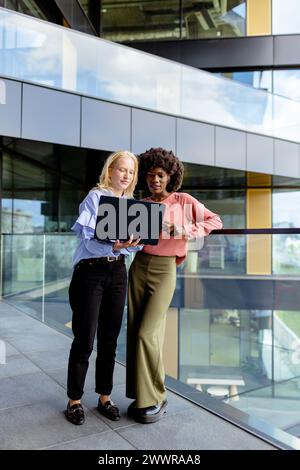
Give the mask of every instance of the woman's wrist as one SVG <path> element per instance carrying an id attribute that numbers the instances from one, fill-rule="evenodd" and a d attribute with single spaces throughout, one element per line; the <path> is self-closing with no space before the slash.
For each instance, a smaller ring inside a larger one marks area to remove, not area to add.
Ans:
<path id="1" fill-rule="evenodd" d="M 174 237 L 179 235 L 183 238 L 187 238 L 187 234 L 186 230 L 184 226 L 174 224 Z"/>

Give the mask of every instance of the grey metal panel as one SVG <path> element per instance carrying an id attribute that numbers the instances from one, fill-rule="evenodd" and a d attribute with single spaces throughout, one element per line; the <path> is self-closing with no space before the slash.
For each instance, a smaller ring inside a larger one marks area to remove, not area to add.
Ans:
<path id="1" fill-rule="evenodd" d="M 300 177 L 300 159 L 299 150 L 300 146 L 298 144 L 280 140 L 275 139 L 275 169 L 274 174 L 279 175 L 294 177 Z"/>
<path id="2" fill-rule="evenodd" d="M 248 171 L 259 172 L 270 174 L 273 174 L 274 170 L 274 148 L 273 139 L 266 137 L 253 134 L 247 134 L 247 161 L 246 168 Z"/>
<path id="3" fill-rule="evenodd" d="M 214 157 L 215 153 L 214 142 L 214 126 L 185 119 L 177 118 L 177 154 L 183 161 L 188 162 L 211 165 L 214 165 Z"/>
<path id="4" fill-rule="evenodd" d="M 175 131 L 175 127 L 176 121 L 175 117 L 167 116 L 152 112 L 136 109 L 132 109 L 132 151 L 136 153 L 140 153 L 152 147 L 162 147 L 174 151 L 176 150 Z"/>
<path id="5" fill-rule="evenodd" d="M 300 64 L 300 35 L 284 35 L 282 36 L 274 36 L 274 65 L 276 66 L 281 65 L 285 65 L 292 66 Z"/>
<path id="6" fill-rule="evenodd" d="M 229 67 L 245 67 L 272 66 L 273 62 L 273 36 L 259 36 L 257 37 L 211 39 L 207 40 L 203 39 L 193 40 L 140 42 L 138 43 L 131 42 L 127 44 L 132 47 L 179 62 L 199 68 L 215 68 L 217 69 Z"/>
<path id="7" fill-rule="evenodd" d="M 216 126 L 216 166 L 244 170 L 246 169 L 246 135 L 244 132 L 223 128 Z"/>
<path id="8" fill-rule="evenodd" d="M 130 107 L 123 106 L 88 98 L 82 98 L 82 136 L 81 143 L 82 147 L 114 151 L 121 149 L 130 149 L 131 115 L 131 111 Z"/>
<path id="9" fill-rule="evenodd" d="M 15 137 L 20 137 L 21 133 L 21 83 L 5 79 L 0 78 L 0 135 L 3 135 Z"/>
<path id="10" fill-rule="evenodd" d="M 23 93 L 22 137 L 29 139 L 38 140 L 69 145 L 80 146 L 80 96 L 32 85 L 24 84 Z"/>

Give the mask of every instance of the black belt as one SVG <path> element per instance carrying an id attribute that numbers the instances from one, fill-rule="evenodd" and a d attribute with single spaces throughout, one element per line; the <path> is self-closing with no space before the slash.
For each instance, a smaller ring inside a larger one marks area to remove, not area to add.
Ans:
<path id="1" fill-rule="evenodd" d="M 116 256 L 99 257 L 95 258 L 82 259 L 78 264 L 95 264 L 99 262 L 111 262 L 124 261 L 125 257 L 125 255 L 124 254 L 120 254 Z"/>

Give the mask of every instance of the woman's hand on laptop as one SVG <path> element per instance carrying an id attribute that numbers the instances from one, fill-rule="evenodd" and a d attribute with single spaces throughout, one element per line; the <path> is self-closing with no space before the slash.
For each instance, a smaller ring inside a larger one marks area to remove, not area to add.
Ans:
<path id="1" fill-rule="evenodd" d="M 121 242 L 118 240 L 117 239 L 113 246 L 113 250 L 119 250 L 123 248 L 134 247 L 138 245 L 141 239 L 142 238 L 139 238 L 135 240 L 133 240 L 133 236 L 132 234 L 128 240 L 124 242 Z"/>

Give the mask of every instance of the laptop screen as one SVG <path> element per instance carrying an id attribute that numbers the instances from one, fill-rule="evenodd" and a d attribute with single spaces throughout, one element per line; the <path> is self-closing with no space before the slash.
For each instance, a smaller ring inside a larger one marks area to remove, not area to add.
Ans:
<path id="1" fill-rule="evenodd" d="M 117 240 L 122 241 L 127 241 L 132 234 L 134 239 L 141 238 L 140 244 L 157 245 L 162 228 L 162 223 L 165 205 L 160 203 L 107 196 L 101 196 L 100 199 L 96 224 L 95 233 L 95 238 L 102 241 L 107 240 L 113 241 Z"/>

